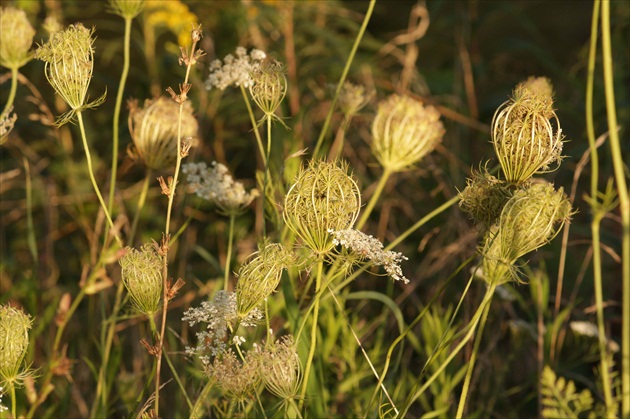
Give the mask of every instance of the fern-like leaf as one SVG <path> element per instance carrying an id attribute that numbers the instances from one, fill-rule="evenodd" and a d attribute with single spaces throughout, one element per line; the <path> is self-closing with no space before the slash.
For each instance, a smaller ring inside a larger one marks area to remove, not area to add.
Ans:
<path id="1" fill-rule="evenodd" d="M 554 371 L 547 365 L 543 371 L 541 379 L 543 399 L 542 417 L 552 419 L 578 418 L 589 417 L 593 414 L 593 398 L 591 392 L 587 389 L 578 393 L 573 381 L 568 381 L 561 377 L 557 377 Z"/>

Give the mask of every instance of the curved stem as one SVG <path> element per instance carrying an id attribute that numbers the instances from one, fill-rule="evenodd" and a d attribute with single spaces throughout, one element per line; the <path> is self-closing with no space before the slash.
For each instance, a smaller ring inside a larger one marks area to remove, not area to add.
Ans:
<path id="1" fill-rule="evenodd" d="M 371 198 L 367 205 L 363 211 L 361 217 L 357 223 L 355 229 L 359 230 L 362 228 L 369 217 L 371 213 L 374 208 L 376 203 L 380 197 L 389 178 L 393 174 L 392 170 L 388 168 L 384 168 L 383 173 Z"/>
<path id="2" fill-rule="evenodd" d="M 320 152 L 323 144 L 323 140 L 328 129 L 339 95 L 347 76 L 357 50 L 365 32 L 373 11 L 376 1 L 377 0 L 370 0 L 370 2 L 363 21 L 356 38 L 354 44 L 350 53 L 338 84 L 326 118 L 312 155 L 315 159 Z"/>
<path id="3" fill-rule="evenodd" d="M 6 115 L 13 104 L 16 94 L 18 82 L 18 74 L 19 76 L 18 68 L 11 68 L 11 84 L 8 98 L 2 113 L 0 113 L 0 118 Z"/>
<path id="4" fill-rule="evenodd" d="M 231 213 L 229 216 L 229 223 L 228 244 L 228 248 L 226 258 L 224 278 L 224 290 L 228 292 L 230 267 L 231 263 L 233 245 L 234 233 L 235 215 Z"/>
<path id="5" fill-rule="evenodd" d="M 91 156 L 87 140 L 81 111 L 77 111 L 76 114 L 78 119 L 81 135 L 83 145 L 86 156 L 86 158 L 89 174 L 93 187 L 103 210 L 110 227 L 114 232 L 117 243 L 122 247 L 122 241 L 118 234 L 115 230 L 110 214 L 97 184 L 93 171 Z"/>

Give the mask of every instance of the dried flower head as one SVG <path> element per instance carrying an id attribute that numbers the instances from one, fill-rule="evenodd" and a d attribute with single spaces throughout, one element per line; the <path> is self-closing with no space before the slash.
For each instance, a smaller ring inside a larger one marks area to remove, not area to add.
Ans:
<path id="1" fill-rule="evenodd" d="M 186 174 L 189 185 L 189 189 L 200 197 L 212 202 L 217 206 L 220 213 L 226 215 L 236 215 L 244 211 L 245 209 L 260 194 L 256 188 L 246 192 L 242 182 L 235 181 L 229 173 L 227 167 L 220 163 L 214 162 L 211 163 L 212 168 L 207 168 L 206 164 L 202 162 L 182 165 L 182 172 Z"/>
<path id="2" fill-rule="evenodd" d="M 133 307 L 139 312 L 144 313 L 150 316 L 159 310 L 161 302 L 163 286 L 163 280 L 162 276 L 163 266 L 162 258 L 158 255 L 155 245 L 145 245 L 139 250 L 128 247 L 128 252 L 121 258 L 119 262 L 122 268 L 122 280 L 129 294 Z"/>
<path id="3" fill-rule="evenodd" d="M 394 172 L 403 170 L 418 162 L 435 148 L 441 140 L 444 133 L 444 127 L 440 120 L 440 113 L 433 106 L 425 106 L 409 97 L 395 94 L 379 103 L 378 110 L 372 125 L 372 151 L 383 167 Z"/>
<path id="4" fill-rule="evenodd" d="M 338 99 L 338 104 L 345 117 L 350 117 L 354 115 L 368 103 L 373 95 L 373 92 L 368 92 L 364 85 L 357 85 L 346 81 L 342 87 Z"/>
<path id="5" fill-rule="evenodd" d="M 131 157 L 138 160 L 148 168 L 155 170 L 165 169 L 173 166 L 177 158 L 177 151 L 178 125 L 180 106 L 171 99 L 165 97 L 161 97 L 155 100 L 146 100 L 143 108 L 138 108 L 134 101 L 129 103 L 130 111 L 128 122 L 134 146 L 129 151 Z M 185 102 L 182 109 L 181 138 L 193 144 L 197 140 L 198 132 L 198 124 L 189 101 Z"/>
<path id="6" fill-rule="evenodd" d="M 86 29 L 82 24 L 78 23 L 67 28 L 51 37 L 48 42 L 38 48 L 36 52 L 35 57 L 45 62 L 45 74 L 50 84 L 69 106 L 71 110 L 58 118 L 56 125 L 60 126 L 70 121 L 76 113 L 86 109 L 94 108 L 102 103 L 105 99 L 105 94 L 91 103 L 86 103 L 88 89 L 93 73 L 93 30 Z"/>
<path id="7" fill-rule="evenodd" d="M 263 61 L 260 65 L 253 67 L 250 73 L 252 81 L 249 86 L 250 93 L 254 101 L 265 114 L 264 118 L 275 119 L 280 119 L 274 114 L 285 97 L 287 89 L 287 83 L 284 66 L 279 61 Z"/>
<path id="8" fill-rule="evenodd" d="M 504 174 L 507 181 L 519 185 L 527 181 L 536 173 L 546 173 L 554 170 L 560 165 L 563 142 L 562 130 L 553 108 L 552 86 L 547 78 L 531 78 L 517 86 L 514 90 L 511 98 L 500 106 L 495 113 L 492 123 L 492 142 Z M 550 167 L 555 163 L 555 168 Z"/>
<path id="9" fill-rule="evenodd" d="M 244 317 L 254 308 L 263 302 L 277 287 L 280 281 L 283 270 L 286 269 L 294 264 L 294 255 L 281 244 L 271 243 L 264 243 L 248 262 L 242 265 L 238 273 L 238 281 L 236 285 L 237 309 L 239 316 Z"/>
<path id="10" fill-rule="evenodd" d="M 491 283 L 495 282 L 499 284 L 512 279 L 517 280 L 516 269 L 513 265 L 519 258 L 551 241 L 561 229 L 565 222 L 569 221 L 572 213 L 571 205 L 562 188 L 556 191 L 550 183 L 535 183 L 526 188 L 515 191 L 513 196 L 506 203 L 501 213 L 497 227 L 490 230 L 486 237 L 482 252 L 484 256 L 483 265 L 483 271 L 487 281 Z"/>
<path id="11" fill-rule="evenodd" d="M 357 219 L 360 208 L 360 191 L 355 181 L 347 173 L 347 167 L 344 163 L 340 168 L 336 162 L 328 162 L 323 161 L 311 161 L 307 168 L 301 168 L 294 183 L 286 194 L 283 211 L 283 217 L 286 224 L 297 236 L 301 238 L 306 246 L 319 256 L 323 256 L 331 250 L 334 244 L 328 230 L 343 230 L 351 228 Z"/>
<path id="12" fill-rule="evenodd" d="M 251 356 L 245 356 L 244 361 L 240 361 L 231 349 L 226 351 L 216 358 L 213 363 L 207 366 L 207 373 L 211 378 L 215 379 L 218 386 L 226 397 L 237 404 L 242 411 L 246 403 L 253 395 L 257 386 L 260 381 L 260 373 L 259 364 L 256 358 Z"/>
<path id="13" fill-rule="evenodd" d="M 337 231 L 333 230 L 328 231 L 333 237 L 333 245 L 341 245 L 350 250 L 362 260 L 370 260 L 374 265 L 383 267 L 389 276 L 393 279 L 407 284 L 409 281 L 403 274 L 399 263 L 405 260 L 409 260 L 402 253 L 383 250 L 383 244 L 377 239 L 360 231 L 351 229 Z"/>
<path id="14" fill-rule="evenodd" d="M 5 8 L 0 8 L 0 65 L 10 69 L 18 69 L 27 63 L 33 57 L 29 52 L 32 45 L 35 32 L 24 11 L 9 6 Z"/>
<path id="15" fill-rule="evenodd" d="M 286 401 L 294 398 L 298 395 L 303 376 L 302 366 L 297 351 L 297 346 L 291 335 L 286 335 L 279 340 L 271 341 L 265 346 L 256 345 L 255 350 L 255 355 L 258 359 L 261 372 L 261 376 L 266 387 L 269 391 L 278 397 Z"/>
<path id="16" fill-rule="evenodd" d="M 254 49 L 248 54 L 244 47 L 236 47 L 235 55 L 229 54 L 222 60 L 214 60 L 210 65 L 210 74 L 206 82 L 206 89 L 218 88 L 220 90 L 224 90 L 229 86 L 241 86 L 247 89 L 253 82 L 251 75 L 251 71 L 256 67 L 266 58 L 266 54 L 262 50 Z"/>
<path id="17" fill-rule="evenodd" d="M 125 19 L 133 19 L 143 11 L 145 6 L 145 0 L 109 0 L 108 3 L 112 13 L 116 14 L 120 16 Z"/>
<path id="18" fill-rule="evenodd" d="M 491 226 L 497 221 L 506 202 L 511 196 L 512 192 L 509 186 L 504 182 L 489 174 L 486 168 L 484 167 L 478 171 L 472 170 L 472 178 L 467 180 L 467 185 L 465 189 L 459 193 L 460 199 L 459 206 L 461 210 L 469 214 L 472 219 L 477 223 L 481 223 L 487 228 Z"/>
<path id="19" fill-rule="evenodd" d="M 24 313 L 21 309 L 17 309 L 7 305 L 0 305 L 0 384 L 7 384 L 10 388 L 19 383 L 24 376 L 23 365 L 23 361 L 27 351 L 29 343 L 29 338 L 28 333 L 32 326 L 32 320 L 30 316 Z"/>

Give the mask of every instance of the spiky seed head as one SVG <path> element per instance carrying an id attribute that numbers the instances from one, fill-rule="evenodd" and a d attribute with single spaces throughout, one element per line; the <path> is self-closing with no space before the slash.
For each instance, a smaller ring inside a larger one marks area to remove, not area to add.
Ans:
<path id="1" fill-rule="evenodd" d="M 418 162 L 435 148 L 442 138 L 444 133 L 444 127 L 440 120 L 440 113 L 433 106 L 424 106 L 419 102 L 407 96 L 395 94 L 378 104 L 378 110 L 372 125 L 372 151 L 383 167 L 395 172 L 404 170 Z"/>
<path id="2" fill-rule="evenodd" d="M 287 89 L 287 83 L 284 66 L 279 61 L 265 61 L 253 67 L 251 73 L 252 82 L 249 86 L 250 93 L 254 101 L 265 114 L 265 118 L 279 119 L 274 115 L 277 109 L 285 97 Z"/>
<path id="3" fill-rule="evenodd" d="M 207 366 L 207 373 L 211 378 L 215 379 L 218 386 L 226 397 L 237 404 L 238 406 L 243 407 L 244 403 L 253 395 L 257 386 L 260 381 L 260 370 L 257 358 L 247 355 L 242 363 L 230 348 L 219 356 L 214 359 L 213 363 Z"/>
<path id="4" fill-rule="evenodd" d="M 238 273 L 238 281 L 236 286 L 237 308 L 240 317 L 244 317 L 248 315 L 250 311 L 263 302 L 277 287 L 280 281 L 283 270 L 288 268 L 295 263 L 294 255 L 281 244 L 273 243 L 265 243 L 261 247 L 253 256 L 249 261 L 242 265 Z"/>
<path id="5" fill-rule="evenodd" d="M 72 25 L 51 37 L 48 42 L 38 48 L 34 56 L 45 62 L 45 75 L 51 85 L 72 110 L 58 118 L 56 125 L 62 125 L 71 120 L 77 112 L 90 108 L 94 108 L 104 101 L 105 95 L 90 103 L 86 103 L 88 88 L 93 74 L 93 37 L 94 29 L 88 29 L 80 23 Z"/>
<path id="6" fill-rule="evenodd" d="M 6 383 L 12 385 L 21 378 L 22 362 L 26 354 L 29 343 L 29 331 L 32 325 L 32 320 L 30 316 L 19 309 L 6 305 L 0 305 L 0 384 Z"/>
<path id="7" fill-rule="evenodd" d="M 512 97 L 498 108 L 493 118 L 491 132 L 493 145 L 506 180 L 517 185 L 521 185 L 537 173 L 545 173 L 555 170 L 560 164 L 562 157 L 563 137 L 558 118 L 553 108 L 552 86 L 547 78 L 531 78 L 515 87 Z"/>
<path id="8" fill-rule="evenodd" d="M 338 102 L 339 107 L 346 117 L 351 117 L 357 113 L 368 103 L 374 92 L 368 92 L 364 85 L 357 85 L 346 81 L 342 87 L 339 95 Z"/>
<path id="9" fill-rule="evenodd" d="M 120 16 L 125 19 L 133 19 L 144 10 L 145 2 L 144 0 L 109 0 L 109 7 L 111 8 L 111 12 Z"/>
<path id="10" fill-rule="evenodd" d="M 129 127 L 134 146 L 129 150 L 129 154 L 150 169 L 157 170 L 169 168 L 175 164 L 177 157 L 178 119 L 180 106 L 169 98 L 161 97 L 155 100 L 146 100 L 143 108 L 138 108 L 134 102 L 130 102 Z M 193 142 L 198 138 L 198 123 L 193 114 L 193 109 L 188 101 L 183 104 L 181 127 L 181 139 Z"/>
<path id="11" fill-rule="evenodd" d="M 300 388 L 303 376 L 302 366 L 297 351 L 297 347 L 291 335 L 285 335 L 280 340 L 272 341 L 267 345 L 263 346 L 256 346 L 256 355 L 260 363 L 261 375 L 267 389 L 276 396 L 284 400 L 289 400 L 295 398 L 299 393 Z"/>
<path id="12" fill-rule="evenodd" d="M 490 282 L 496 281 L 500 283 L 515 278 L 516 270 L 512 267 L 519 258 L 551 241 L 558 233 L 564 224 L 570 220 L 572 213 L 571 205 L 562 188 L 556 191 L 550 183 L 534 183 L 523 189 L 517 189 L 504 206 L 496 229 L 488 234 L 482 252 L 484 256 L 484 274 Z"/>
<path id="13" fill-rule="evenodd" d="M 30 23 L 24 11 L 9 6 L 5 8 L 0 8 L 0 65 L 10 69 L 18 69 L 27 63 L 33 57 L 29 52 L 32 45 L 34 36 L 36 32 Z"/>
<path id="14" fill-rule="evenodd" d="M 459 195 L 460 199 L 459 206 L 461 210 L 467 213 L 477 223 L 482 223 L 484 227 L 488 228 L 494 224 L 498 219 L 505 204 L 512 194 L 509 184 L 496 178 L 488 173 L 487 169 L 484 167 L 478 171 L 472 170 L 472 178 L 468 179 L 466 188 Z"/>
<path id="15" fill-rule="evenodd" d="M 361 201 L 359 188 L 355 181 L 347 173 L 347 166 L 342 163 L 340 168 L 337 162 L 311 161 L 307 168 L 301 168 L 294 183 L 286 194 L 283 211 L 283 217 L 286 224 L 304 243 L 310 249 L 318 256 L 323 256 L 331 250 L 334 245 L 329 230 L 344 230 L 352 227 L 358 216 Z"/>
<path id="16" fill-rule="evenodd" d="M 134 309 L 149 316 L 157 312 L 160 308 L 163 288 L 163 261 L 156 251 L 155 245 L 151 244 L 143 246 L 140 250 L 132 248 L 128 248 L 128 252 L 121 258 L 119 262 L 122 269 L 122 281 L 129 294 Z"/>

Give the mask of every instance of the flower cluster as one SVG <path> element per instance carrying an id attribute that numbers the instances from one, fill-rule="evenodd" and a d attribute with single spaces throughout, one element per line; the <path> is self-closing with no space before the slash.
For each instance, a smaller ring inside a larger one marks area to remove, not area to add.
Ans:
<path id="1" fill-rule="evenodd" d="M 240 86 L 247 88 L 251 86 L 253 82 L 251 72 L 266 58 L 266 54 L 262 50 L 254 49 L 248 54 L 244 47 L 236 47 L 235 55 L 229 54 L 222 60 L 214 60 L 210 65 L 210 74 L 206 82 L 206 88 L 209 90 L 216 88 L 223 90 L 230 86 Z"/>
<path id="2" fill-rule="evenodd" d="M 333 245 L 341 245 L 351 250 L 362 259 L 367 259 L 377 266 L 382 266 L 391 278 L 398 281 L 399 280 L 406 284 L 410 282 L 403 274 L 399 263 L 404 260 L 409 260 L 402 253 L 383 250 L 383 244 L 377 239 L 360 231 L 352 229 L 338 230 L 328 230 L 333 237 Z"/>
<path id="3" fill-rule="evenodd" d="M 12 7 L 0 8 L 0 65 L 10 69 L 17 69 L 21 67 L 31 59 L 31 55 L 29 51 L 32 45 L 35 30 L 30 23 L 24 11 Z"/>
<path id="4" fill-rule="evenodd" d="M 259 194 L 258 189 L 252 189 L 248 194 L 240 182 L 234 180 L 225 165 L 215 162 L 211 163 L 212 168 L 208 168 L 205 163 L 201 162 L 182 165 L 182 172 L 186 174 L 190 190 L 202 198 L 213 202 L 219 209 L 220 213 L 227 215 L 235 215 L 243 211 Z"/>
<path id="5" fill-rule="evenodd" d="M 198 356 L 206 368 L 211 364 L 210 356 L 206 355 L 209 350 L 211 357 L 216 357 L 227 352 L 229 344 L 239 345 L 246 340 L 240 336 L 233 337 L 231 342 L 227 341 L 229 330 L 235 330 L 237 326 L 250 327 L 256 326 L 263 318 L 263 314 L 258 308 L 254 308 L 244 316 L 238 316 L 236 293 L 220 290 L 211 301 L 202 302 L 200 307 L 187 309 L 181 321 L 188 321 L 191 327 L 200 322 L 207 323 L 206 330 L 196 334 L 198 341 L 196 348 L 186 347 L 187 355 L 201 354 Z"/>

